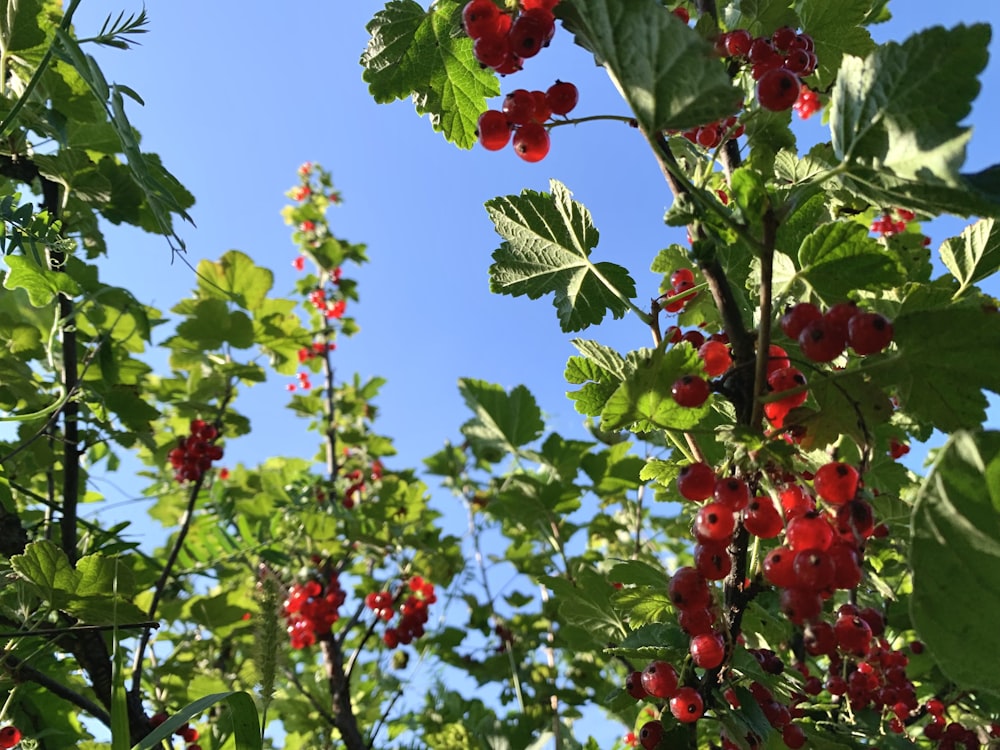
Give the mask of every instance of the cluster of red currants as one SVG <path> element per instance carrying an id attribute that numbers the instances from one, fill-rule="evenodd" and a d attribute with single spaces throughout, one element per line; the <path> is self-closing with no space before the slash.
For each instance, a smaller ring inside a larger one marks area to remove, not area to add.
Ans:
<path id="1" fill-rule="evenodd" d="M 420 576 L 414 576 L 409 579 L 407 586 L 410 592 L 398 609 L 399 618 L 395 626 L 387 627 L 383 635 L 383 642 L 390 648 L 397 648 L 400 644 L 407 645 L 424 635 L 424 626 L 428 619 L 427 607 L 437 601 L 434 585 Z M 389 592 L 368 593 L 365 600 L 366 606 L 375 612 L 377 618 L 386 622 L 390 622 L 397 612 L 392 608 L 396 597 Z"/>
<path id="2" fill-rule="evenodd" d="M 186 744 L 186 750 L 202 750 L 202 746 L 197 741 L 200 736 L 199 731 L 188 723 L 186 723 L 174 730 L 174 734 L 182 739 Z M 170 717 L 164 712 L 159 712 L 150 717 L 150 725 L 154 728 L 158 727 Z"/>
<path id="3" fill-rule="evenodd" d="M 684 131 L 679 133 L 690 141 L 708 150 L 715 149 L 725 140 L 736 139 L 743 135 L 745 131 L 744 125 L 738 122 L 738 117 L 734 115 L 718 121 Z M 723 192 L 720 197 L 724 204 L 728 203 L 728 197 Z"/>
<path id="4" fill-rule="evenodd" d="M 870 228 L 871 232 L 879 234 L 883 237 L 890 237 L 906 231 L 908 223 L 914 221 L 916 216 L 914 212 L 907 209 L 897 208 L 891 211 L 887 211 L 881 216 L 873 221 Z"/>
<path id="5" fill-rule="evenodd" d="M 190 436 L 180 439 L 178 445 L 168 453 L 168 458 L 175 471 L 175 477 L 179 482 L 198 481 L 207 470 L 211 468 L 212 462 L 223 458 L 223 451 L 221 447 L 212 443 L 218 436 L 217 426 L 196 418 L 190 422 Z"/>
<path id="6" fill-rule="evenodd" d="M 297 353 L 298 360 L 301 365 L 316 357 L 321 357 L 324 353 L 336 350 L 336 344 L 332 342 L 315 341 L 308 347 L 303 347 L 299 349 Z"/>
<path id="7" fill-rule="evenodd" d="M 677 313 L 683 310 L 687 304 L 697 296 L 697 292 L 693 291 L 696 285 L 693 271 L 687 267 L 674 270 L 670 277 L 671 289 L 656 300 L 661 303 L 661 308 L 668 313 Z"/>
<path id="8" fill-rule="evenodd" d="M 0 729 L 0 750 L 6 750 L 15 746 L 22 740 L 22 734 L 19 729 L 12 725 L 8 725 Z"/>
<path id="9" fill-rule="evenodd" d="M 520 0 L 516 15 L 502 10 L 492 0 L 471 0 L 463 8 L 462 16 L 463 26 L 467 35 L 474 40 L 473 52 L 479 64 L 493 69 L 502 76 L 522 70 L 524 60 L 538 54 L 542 48 L 549 44 L 555 33 L 555 18 L 553 11 L 559 0 Z"/>
<path id="10" fill-rule="evenodd" d="M 797 341 L 804 356 L 815 362 L 831 362 L 842 354 L 848 346 L 859 356 L 865 356 L 881 352 L 891 343 L 894 331 L 892 323 L 884 316 L 876 312 L 864 311 L 853 300 L 835 304 L 824 312 L 811 303 L 803 302 L 789 307 L 781 318 L 779 324 L 783 332 L 790 338 Z"/>
<path id="11" fill-rule="evenodd" d="M 287 623 L 287 628 L 292 648 L 299 649 L 314 645 L 318 636 L 328 635 L 332 626 L 339 618 L 339 607 L 344 603 L 346 596 L 340 585 L 337 573 L 331 573 L 325 586 L 321 581 L 315 578 L 291 586 L 283 608 Z"/>
<path id="12" fill-rule="evenodd" d="M 544 158 L 550 150 L 550 138 L 545 123 L 554 115 L 566 115 L 576 106 L 578 99 L 578 88 L 570 82 L 557 81 L 545 91 L 516 89 L 505 96 L 501 110 L 488 110 L 481 114 L 477 123 L 477 133 L 480 144 L 488 150 L 496 151 L 503 148 L 512 140 L 515 153 L 523 160 L 534 163 Z"/>
<path id="13" fill-rule="evenodd" d="M 817 112 L 823 105 L 817 93 L 806 85 L 802 84 L 800 88 L 799 96 L 793 106 L 794 111 L 799 115 L 802 120 L 807 119 Z"/>
<path id="14" fill-rule="evenodd" d="M 771 111 L 782 111 L 790 108 L 799 100 L 802 78 L 814 72 L 817 62 L 813 40 L 808 34 L 800 33 L 789 27 L 780 27 L 769 37 L 753 37 L 746 29 L 736 29 L 720 35 L 715 43 L 718 54 L 749 64 L 751 68 L 751 75 L 756 82 L 756 97 L 761 106 Z"/>

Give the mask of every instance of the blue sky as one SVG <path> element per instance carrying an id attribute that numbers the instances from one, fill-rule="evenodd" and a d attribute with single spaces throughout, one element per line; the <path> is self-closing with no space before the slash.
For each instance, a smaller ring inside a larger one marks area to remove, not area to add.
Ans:
<path id="1" fill-rule="evenodd" d="M 637 281 L 641 297 L 654 296 L 660 279 L 646 269 L 659 248 L 684 240 L 684 231 L 665 227 L 660 219 L 672 198 L 639 133 L 620 124 L 602 122 L 556 129 L 548 158 L 530 166 L 510 152 L 459 151 L 415 114 L 409 101 L 377 106 L 368 94 L 358 61 L 368 39 L 364 26 L 382 4 L 363 0 L 274 3 L 221 0 L 146 0 L 151 26 L 132 51 L 94 50 L 109 80 L 129 85 L 142 95 L 147 105 L 128 110 L 147 150 L 159 153 L 167 166 L 198 199 L 191 213 L 198 227 L 179 226 L 193 264 L 237 247 L 276 271 L 276 293 L 291 292 L 296 275 L 290 264 L 296 253 L 279 213 L 298 166 L 309 159 L 330 169 L 346 201 L 330 213 L 335 234 L 367 245 L 371 262 L 357 273 L 362 301 L 352 309 L 363 331 L 338 349 L 339 372 L 386 376 L 377 430 L 394 438 L 400 453 L 390 466 L 414 466 L 457 433 L 468 414 L 455 387 L 460 377 L 480 377 L 508 387 L 523 383 L 533 391 L 555 430 L 580 437 L 582 421 L 565 395 L 562 371 L 573 349 L 559 328 L 550 300 L 513 299 L 489 294 L 487 270 L 497 238 L 482 206 L 487 199 L 528 189 L 545 190 L 551 177 L 561 180 L 590 210 L 602 238 L 594 257 L 628 266 Z M 110 254 L 102 278 L 130 287 L 140 298 L 165 310 L 189 293 L 195 282 L 188 267 L 172 262 L 166 242 L 128 229 L 108 228 Z M 552 45 L 501 87 L 545 88 L 558 78 L 575 82 L 581 91 L 577 115 L 627 113 L 606 75 L 560 30 Z M 252 417 L 256 434 L 228 445 L 226 462 L 254 463 L 275 452 L 313 455 L 316 443 L 284 409 L 286 379 L 278 378 L 242 395 L 240 409 Z M 872 30 L 879 41 L 897 39 L 928 25 L 1000 20 L 1000 4 L 989 0 L 895 0 L 896 19 Z M 976 127 L 966 168 L 974 171 L 1000 161 L 1000 144 L 993 135 L 1000 115 L 1000 61 L 991 60 L 969 123 Z M 633 315 L 582 334 L 624 350 L 650 345 L 649 331 Z M 78 12 L 75 25 L 81 37 L 97 32 L 106 15 L 140 10 L 140 2 L 86 0 Z M 828 139 L 818 116 L 800 127 L 801 141 Z M 960 230 L 963 222 L 949 221 L 930 229 L 935 244 Z M 124 499 L 106 486 L 111 502 Z"/>

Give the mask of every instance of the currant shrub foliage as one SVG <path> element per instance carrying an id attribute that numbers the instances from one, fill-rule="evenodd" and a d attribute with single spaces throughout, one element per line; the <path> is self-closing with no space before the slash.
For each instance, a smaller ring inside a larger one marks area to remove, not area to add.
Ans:
<path id="1" fill-rule="evenodd" d="M 192 197 L 140 143 L 125 111 L 136 92 L 107 82 L 88 50 L 93 44 L 128 48 L 145 29 L 145 13 L 115 16 L 94 33 L 74 30 L 75 1 L 21 0 L 0 12 L 2 279 L 0 377 L 0 506 L 2 747 L 152 748 L 165 740 L 197 748 L 595 748 L 593 710 L 602 710 L 626 746 L 699 748 L 996 746 L 1000 708 L 993 643 L 1000 536 L 1000 442 L 985 424 L 988 392 L 999 393 L 1000 314 L 983 288 L 999 270 L 997 167 L 965 166 L 969 115 L 991 32 L 983 25 L 928 29 L 902 42 L 876 46 L 866 27 L 887 17 L 885 1 L 522 0 L 512 3 L 392 0 L 371 20 L 362 74 L 377 102 L 407 98 L 457 147 L 475 146 L 478 119 L 524 61 L 551 44 L 576 44 L 594 56 L 620 91 L 623 133 L 644 139 L 672 197 L 666 224 L 687 229 L 689 241 L 649 250 L 650 273 L 607 260 L 593 216 L 562 182 L 484 201 L 499 238 L 487 272 L 493 292 L 553 300 L 560 330 L 574 334 L 564 374 L 571 400 L 590 428 L 582 437 L 552 433 L 530 391 L 467 377 L 458 386 L 471 416 L 420 470 L 393 467 L 393 441 L 376 430 L 381 379 L 345 374 L 336 343 L 358 332 L 356 266 L 367 262 L 366 247 L 336 235 L 326 215 L 341 202 L 330 172 L 303 163 L 284 209 L 300 277 L 291 296 L 274 292 L 274 274 L 237 249 L 197 264 L 193 291 L 165 313 L 100 280 L 100 260 L 115 257 L 100 231 L 102 219 L 162 235 L 178 254 Z M 270 379 L 286 383 L 288 407 L 316 437 L 315 456 L 273 455 L 254 467 L 226 462 L 226 446 L 254 428 L 240 395 Z M 88 479 L 136 464 L 151 515 L 169 534 L 153 554 L 132 542 L 127 521 L 108 527 L 81 516 L 81 504 L 103 500 Z M 801 152 L 790 127 L 792 101 L 803 116 L 822 107 L 830 139 Z M 946 212 L 975 219 L 957 236 L 929 248 L 919 224 Z M 423 474 L 457 497 L 468 531 L 462 540 L 448 529 Z M 937 430 L 949 435 L 923 478 L 898 459 Z M 636 348 L 621 352 L 600 340 L 607 314 L 636 320 Z M 481 65 L 486 39 L 515 50 L 495 65 Z M 168 355 L 158 370 L 146 356 L 154 346 Z M 535 112 L 538 128 L 562 123 Z"/>

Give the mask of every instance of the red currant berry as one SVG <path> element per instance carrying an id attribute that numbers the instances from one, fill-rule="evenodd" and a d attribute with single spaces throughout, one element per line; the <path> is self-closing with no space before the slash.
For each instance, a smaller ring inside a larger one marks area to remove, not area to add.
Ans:
<path id="1" fill-rule="evenodd" d="M 674 383 L 671 389 L 672 398 L 680 406 L 690 408 L 701 407 L 709 397 L 711 390 L 707 381 L 699 376 L 690 374 L 683 376 Z"/>
<path id="2" fill-rule="evenodd" d="M 856 496 L 860 479 L 858 471 L 852 465 L 841 462 L 831 462 L 821 466 L 816 472 L 813 480 L 815 493 L 825 501 L 835 505 L 841 505 L 850 501 Z"/>
<path id="3" fill-rule="evenodd" d="M 880 352 L 888 346 L 893 336 L 893 327 L 891 322 L 882 315 L 872 312 L 860 312 L 851 317 L 848 323 L 848 343 L 857 355 L 864 356 Z"/>
<path id="4" fill-rule="evenodd" d="M 0 729 L 0 749 L 7 750 L 5 749 L 13 747 L 21 741 L 22 735 L 19 729 L 12 725 L 8 725 Z"/>
<path id="5" fill-rule="evenodd" d="M 771 39 L 772 45 L 779 50 L 789 50 L 795 43 L 798 35 L 794 29 L 786 26 L 778 29 L 773 32 Z"/>
<path id="6" fill-rule="evenodd" d="M 533 57 L 545 46 L 549 43 L 555 31 L 555 19 L 552 12 L 544 8 L 536 7 L 522 11 L 514 21 L 508 34 L 511 50 L 522 59 Z"/>
<path id="7" fill-rule="evenodd" d="M 639 742 L 645 750 L 656 750 L 662 740 L 664 733 L 664 728 L 662 723 L 658 719 L 644 723 L 639 732 Z"/>
<path id="8" fill-rule="evenodd" d="M 550 150 L 550 140 L 548 132 L 542 124 L 530 122 L 519 127 L 513 137 L 513 147 L 518 156 L 528 162 L 533 163 L 543 160 Z"/>
<path id="9" fill-rule="evenodd" d="M 781 593 L 779 601 L 780 609 L 791 622 L 798 625 L 803 625 L 815 619 L 821 613 L 823 600 L 818 592 L 799 588 L 784 588 Z"/>
<path id="10" fill-rule="evenodd" d="M 763 575 L 773 585 L 780 588 L 788 588 L 795 585 L 796 579 L 794 568 L 795 553 L 787 547 L 782 546 L 772 549 L 765 557 L 763 563 Z"/>
<path id="11" fill-rule="evenodd" d="M 643 688 L 649 696 L 664 699 L 672 697 L 677 692 L 678 680 L 677 672 L 671 664 L 665 661 L 654 661 L 647 666 L 641 675 L 641 683 Z"/>
<path id="12" fill-rule="evenodd" d="M 683 267 L 675 270 L 671 273 L 670 282 L 672 288 L 677 289 L 682 286 L 693 285 L 695 280 L 694 272 L 688 268 Z"/>
<path id="13" fill-rule="evenodd" d="M 668 596 L 676 608 L 683 610 L 703 610 L 708 608 L 712 601 L 712 593 L 705 578 L 696 568 L 684 566 L 678 569 L 671 578 L 668 588 Z"/>
<path id="14" fill-rule="evenodd" d="M 714 498 L 716 502 L 724 505 L 734 512 L 739 511 L 748 506 L 750 502 L 750 494 L 749 489 L 745 481 L 738 477 L 729 477 L 717 480 L 713 493 Z"/>
<path id="15" fill-rule="evenodd" d="M 842 336 L 825 317 L 807 324 L 801 331 L 798 340 L 802 352 L 806 357 L 815 362 L 829 362 L 837 358 L 843 352 L 846 345 L 846 336 Z"/>
<path id="16" fill-rule="evenodd" d="M 694 534 L 697 540 L 702 543 L 711 542 L 721 542 L 730 538 L 735 528 L 735 519 L 732 509 L 721 503 L 713 502 L 702 506 L 696 515 L 694 523 Z"/>
<path id="17" fill-rule="evenodd" d="M 711 466 L 703 462 L 695 462 L 682 468 L 677 479 L 677 488 L 683 498 L 697 502 L 707 499 L 713 494 L 717 480 L 715 473 Z"/>
<path id="18" fill-rule="evenodd" d="M 745 56 L 749 53 L 752 42 L 752 38 L 749 32 L 744 29 L 736 29 L 726 34 L 724 43 L 725 49 L 728 55 L 734 57 L 741 57 Z"/>
<path id="19" fill-rule="evenodd" d="M 462 14 L 463 26 L 468 36 L 474 39 L 498 34 L 501 12 L 500 8 L 491 0 L 472 0 L 464 6 Z"/>
<path id="20" fill-rule="evenodd" d="M 511 130 L 508 120 L 504 113 L 497 110 L 487 110 L 480 115 L 477 124 L 477 133 L 480 144 L 488 150 L 495 151 L 504 148 L 510 140 Z"/>
<path id="21" fill-rule="evenodd" d="M 713 669 L 721 665 L 725 656 L 725 642 L 720 635 L 713 633 L 696 635 L 690 640 L 689 651 L 696 666 L 706 669 Z"/>
<path id="22" fill-rule="evenodd" d="M 717 377 L 723 374 L 729 369 L 732 364 L 732 359 L 728 345 L 720 341 L 710 340 L 704 343 L 699 349 L 699 355 L 703 362 L 707 374 L 711 377 Z"/>
<path id="23" fill-rule="evenodd" d="M 830 587 L 833 582 L 835 573 L 835 565 L 832 557 L 823 550 L 813 549 L 807 549 L 796 553 L 793 565 L 797 587 L 810 591 L 821 591 Z"/>
<path id="24" fill-rule="evenodd" d="M 804 747 L 807 739 L 804 731 L 799 725 L 789 721 L 782 729 L 782 742 L 791 750 L 798 750 Z"/>
<path id="25" fill-rule="evenodd" d="M 773 538 L 779 535 L 783 527 L 783 521 L 771 498 L 767 496 L 758 496 L 753 499 L 744 512 L 744 526 L 752 534 L 760 538 Z"/>
<path id="26" fill-rule="evenodd" d="M 708 580 L 722 580 L 728 575 L 732 567 L 732 559 L 728 551 L 727 543 L 711 542 L 704 542 L 696 545 L 694 552 L 694 560 L 696 569 Z"/>
<path id="27" fill-rule="evenodd" d="M 642 672 L 638 671 L 634 671 L 626 678 L 625 687 L 625 691 L 636 700 L 642 700 L 646 698 L 648 694 L 642 683 Z"/>
<path id="28" fill-rule="evenodd" d="M 703 715 L 704 705 L 701 696 L 694 688 L 685 686 L 679 689 L 670 702 L 671 713 L 682 723 L 691 723 L 696 721 Z"/>
<path id="29" fill-rule="evenodd" d="M 798 98 L 801 85 L 798 76 L 784 68 L 775 68 L 762 74 L 757 83 L 756 90 L 756 96 L 761 106 L 772 111 L 783 111 L 791 108 Z"/>
<path id="30" fill-rule="evenodd" d="M 818 320 L 822 317 L 822 312 L 817 306 L 810 303 L 804 302 L 788 307 L 778 323 L 785 335 L 796 341 L 803 328 L 811 322 Z"/>
<path id="31" fill-rule="evenodd" d="M 534 103 L 534 111 L 532 117 L 533 121 L 544 124 L 552 116 L 552 110 L 547 100 L 545 91 L 535 90 L 531 92 Z"/>
<path id="32" fill-rule="evenodd" d="M 502 111 L 509 123 L 516 125 L 523 125 L 533 121 L 535 112 L 535 99 L 527 89 L 515 89 L 505 96 L 502 106 Z"/>
<path id="33" fill-rule="evenodd" d="M 572 83 L 557 80 L 546 92 L 546 97 L 549 107 L 554 115 L 566 115 L 575 108 L 578 102 L 578 88 Z"/>
<path id="34" fill-rule="evenodd" d="M 786 543 L 792 550 L 797 552 L 807 549 L 828 550 L 834 540 L 834 531 L 825 514 L 812 510 L 791 519 L 788 523 L 786 531 Z"/>

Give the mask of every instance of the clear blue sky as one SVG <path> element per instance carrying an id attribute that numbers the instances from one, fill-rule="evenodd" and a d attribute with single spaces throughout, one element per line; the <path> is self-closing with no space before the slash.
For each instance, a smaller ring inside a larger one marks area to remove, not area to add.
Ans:
<path id="1" fill-rule="evenodd" d="M 150 29 L 134 51 L 96 50 L 109 80 L 129 85 L 142 95 L 147 105 L 129 109 L 146 150 L 154 151 L 198 200 L 191 212 L 198 227 L 181 226 L 193 264 L 237 247 L 276 271 L 276 291 L 291 291 L 296 274 L 289 264 L 296 253 L 279 213 L 299 164 L 309 159 L 331 169 L 346 202 L 330 214 L 336 234 L 368 245 L 371 263 L 357 273 L 363 302 L 352 310 L 363 331 L 338 349 L 340 374 L 385 375 L 378 430 L 395 438 L 400 454 L 390 466 L 414 466 L 441 446 L 469 416 L 455 387 L 459 377 L 481 377 L 509 387 L 523 383 L 534 392 L 554 428 L 566 435 L 581 436 L 581 419 L 566 398 L 562 370 L 573 349 L 559 329 L 551 303 L 489 295 L 487 270 L 497 238 L 482 206 L 487 199 L 528 188 L 544 190 L 553 176 L 566 184 L 591 211 L 602 238 L 594 257 L 626 265 L 636 278 L 641 297 L 654 296 L 659 280 L 647 267 L 659 248 L 684 240 L 683 231 L 665 227 L 660 218 L 672 199 L 638 132 L 610 122 L 555 130 L 550 156 L 530 166 L 510 152 L 461 151 L 450 145 L 406 101 L 379 107 L 370 98 L 357 61 L 368 39 L 364 26 L 382 4 L 365 0 L 274 2 L 219 0 L 146 0 Z M 116 228 L 108 233 L 111 253 L 103 278 L 129 286 L 141 298 L 165 310 L 189 292 L 194 280 L 186 266 L 172 263 L 164 240 Z M 627 113 L 602 70 L 560 30 L 551 46 L 502 87 L 545 88 L 557 78 L 573 80 L 581 90 L 578 114 Z M 228 445 L 226 462 L 254 463 L 275 452 L 312 455 L 316 444 L 283 409 L 285 379 L 246 392 L 239 408 L 253 418 L 256 434 Z M 873 29 L 879 41 L 898 39 L 927 25 L 1000 20 L 1000 3 L 993 0 L 894 0 L 895 20 Z M 976 127 L 966 166 L 971 172 L 1000 161 L 1000 145 L 994 135 L 1000 115 L 1000 62 L 993 60 L 982 79 L 983 90 L 969 121 Z M 649 345 L 649 331 L 632 316 L 583 333 L 624 350 Z M 82 37 L 97 31 L 106 15 L 140 10 L 141 2 L 85 0 L 75 20 Z M 828 139 L 818 116 L 803 124 L 801 138 Z M 935 245 L 962 227 L 956 220 L 931 229 Z"/>

